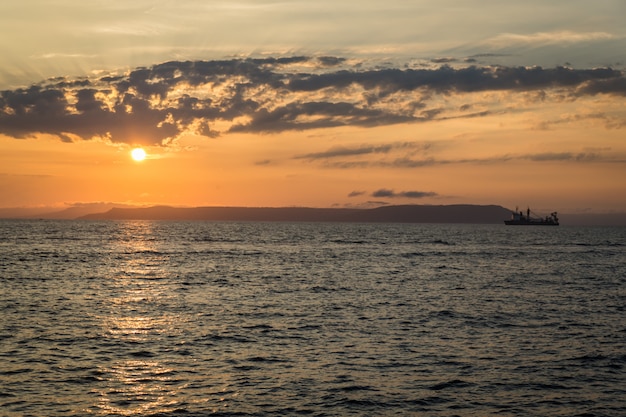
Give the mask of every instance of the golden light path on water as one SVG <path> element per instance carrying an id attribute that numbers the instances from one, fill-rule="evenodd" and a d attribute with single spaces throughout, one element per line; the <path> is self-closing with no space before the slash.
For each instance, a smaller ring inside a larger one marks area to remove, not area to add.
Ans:
<path id="1" fill-rule="evenodd" d="M 188 384 L 179 380 L 176 369 L 162 360 L 174 346 L 168 346 L 164 341 L 171 340 L 172 344 L 181 343 L 181 334 L 188 319 L 180 312 L 169 312 L 162 308 L 173 295 L 167 280 L 162 280 L 167 271 L 163 268 L 164 257 L 158 255 L 158 248 L 153 233 L 154 224 L 150 222 L 124 222 L 113 253 L 120 253 L 121 258 L 112 272 L 110 282 L 109 314 L 102 317 L 103 334 L 111 348 L 112 363 L 100 367 L 100 372 L 105 380 L 105 385 L 98 393 L 98 414 L 127 416 L 175 412 L 183 403 L 198 402 L 185 397 L 184 391 Z"/>

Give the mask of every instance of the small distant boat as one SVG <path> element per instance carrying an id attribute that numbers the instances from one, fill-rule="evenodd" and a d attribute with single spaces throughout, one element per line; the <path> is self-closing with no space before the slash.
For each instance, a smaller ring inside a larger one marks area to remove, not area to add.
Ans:
<path id="1" fill-rule="evenodd" d="M 531 217 L 531 212 L 529 208 L 528 208 L 525 216 L 522 211 L 518 211 L 512 212 L 511 220 L 504 220 L 504 223 L 507 225 L 538 226 L 559 226 L 559 221 L 557 216 L 557 212 L 553 212 L 550 216 L 540 217 Z"/>

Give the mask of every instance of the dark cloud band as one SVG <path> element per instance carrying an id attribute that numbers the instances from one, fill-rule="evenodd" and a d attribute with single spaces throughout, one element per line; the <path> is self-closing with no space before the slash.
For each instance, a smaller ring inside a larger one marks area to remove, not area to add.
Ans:
<path id="1" fill-rule="evenodd" d="M 381 198 L 400 198 L 419 199 L 429 197 L 434 197 L 438 194 L 434 192 L 416 191 L 408 191 L 396 192 L 390 189 L 381 189 L 373 192 L 371 195 L 372 197 Z"/>
<path id="2" fill-rule="evenodd" d="M 455 68 L 445 65 L 435 69 L 361 69 L 357 66 L 347 69 L 345 59 L 333 57 L 285 57 L 258 59 L 238 59 L 217 61 L 174 61 L 135 70 L 123 75 L 113 75 L 92 79 L 73 79 L 57 78 L 31 87 L 0 92 L 0 133 L 17 138 L 23 138 L 42 133 L 55 135 L 66 141 L 103 137 L 115 142 L 154 144 L 165 144 L 183 133 L 194 133 L 210 137 L 231 132 L 265 133 L 352 125 L 365 127 L 459 117 L 445 115 L 440 107 L 428 107 L 427 98 L 433 94 L 466 93 L 485 91 L 525 91 L 558 88 L 567 89 L 572 97 L 597 94 L 626 95 L 626 78 L 623 72 L 608 68 L 581 70 L 560 67 L 549 69 L 537 67 L 475 67 Z M 335 150 L 339 154 L 349 152 L 386 152 L 382 149 Z M 463 114 L 462 117 L 482 117 L 489 112 Z M 228 127 L 219 131 L 215 130 L 216 122 L 225 122 Z M 393 95 L 411 93 L 400 100 Z M 314 158 L 325 155 L 309 155 Z"/>

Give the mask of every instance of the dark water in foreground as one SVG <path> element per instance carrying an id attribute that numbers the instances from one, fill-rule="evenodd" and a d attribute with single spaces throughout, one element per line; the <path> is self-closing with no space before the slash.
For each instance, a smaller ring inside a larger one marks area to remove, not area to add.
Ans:
<path id="1" fill-rule="evenodd" d="M 378 415 L 625 416 L 626 410 L 626 228 L 515 228 L 502 226 L 440 225 L 27 221 L 0 221 L 0 416 L 133 415 L 184 416 L 209 415 Z"/>

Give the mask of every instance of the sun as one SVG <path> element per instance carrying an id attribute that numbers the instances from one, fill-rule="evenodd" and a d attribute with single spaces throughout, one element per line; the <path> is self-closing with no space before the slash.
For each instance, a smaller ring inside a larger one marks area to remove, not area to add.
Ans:
<path id="1" fill-rule="evenodd" d="M 143 161 L 146 157 L 146 153 L 144 149 L 140 148 L 134 148 L 131 152 L 131 156 L 133 160 L 138 161 Z"/>

